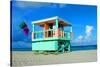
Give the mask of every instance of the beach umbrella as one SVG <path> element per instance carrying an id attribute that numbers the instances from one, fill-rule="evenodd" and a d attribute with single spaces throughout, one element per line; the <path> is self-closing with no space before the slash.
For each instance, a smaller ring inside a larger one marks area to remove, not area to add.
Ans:
<path id="1" fill-rule="evenodd" d="M 23 31 L 25 35 L 28 35 L 29 31 L 29 29 L 26 23 L 25 22 L 24 20 L 20 25 L 20 27 Z"/>

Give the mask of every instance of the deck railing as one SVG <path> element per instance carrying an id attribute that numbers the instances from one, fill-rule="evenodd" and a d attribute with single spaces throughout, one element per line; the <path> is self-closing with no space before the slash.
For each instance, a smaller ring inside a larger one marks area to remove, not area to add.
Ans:
<path id="1" fill-rule="evenodd" d="M 53 29 L 48 29 L 50 30 L 37 31 L 34 32 L 34 38 L 33 39 L 46 38 L 48 38 L 53 37 L 51 38 L 55 37 L 68 38 L 70 38 L 70 32 L 68 31 L 64 31 Z"/>

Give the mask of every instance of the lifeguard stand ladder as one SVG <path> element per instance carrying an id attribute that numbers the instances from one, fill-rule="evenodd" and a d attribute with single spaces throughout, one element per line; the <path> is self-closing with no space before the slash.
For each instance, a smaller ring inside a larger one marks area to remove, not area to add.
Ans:
<path id="1" fill-rule="evenodd" d="M 72 25 L 70 23 L 66 22 L 62 19 L 56 16 L 57 17 L 53 17 L 41 20 L 35 21 L 32 22 L 32 28 L 33 26 L 32 35 L 32 51 L 57 51 L 61 52 L 70 51 L 70 45 L 72 44 L 70 44 L 72 29 Z M 37 29 L 35 29 L 35 25 L 36 27 L 37 25 L 43 28 L 43 30 L 37 31 Z M 64 27 L 68 27 L 71 29 L 68 31 L 64 31 Z"/>

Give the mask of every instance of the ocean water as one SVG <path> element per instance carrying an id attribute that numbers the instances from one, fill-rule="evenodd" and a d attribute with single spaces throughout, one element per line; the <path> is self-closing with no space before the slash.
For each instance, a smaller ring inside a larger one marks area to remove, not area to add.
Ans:
<path id="1" fill-rule="evenodd" d="M 11 51 L 32 51 L 31 44 L 32 43 L 24 42 L 14 42 L 13 44 L 12 42 Z M 71 46 L 71 51 L 75 51 L 86 50 L 96 50 L 97 49 L 97 45 L 87 45 L 83 46 Z"/>
<path id="2" fill-rule="evenodd" d="M 86 50 L 96 50 L 97 49 L 97 45 L 88 45 L 84 46 L 71 46 L 71 50 L 73 51 Z"/>

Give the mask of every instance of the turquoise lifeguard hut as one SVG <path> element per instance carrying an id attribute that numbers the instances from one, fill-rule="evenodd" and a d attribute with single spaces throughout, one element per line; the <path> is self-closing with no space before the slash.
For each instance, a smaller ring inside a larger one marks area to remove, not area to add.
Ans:
<path id="1" fill-rule="evenodd" d="M 70 51 L 70 44 L 71 46 L 70 42 L 72 33 L 72 26 L 69 22 L 65 21 L 57 16 L 49 18 L 48 18 L 36 21 L 33 21 L 32 24 L 33 29 L 32 32 L 32 51 L 56 51 L 60 52 L 63 51 L 61 52 Z M 38 28 L 36 31 L 35 26 L 40 26 L 42 29 L 38 31 L 37 32 Z M 66 31 L 65 32 L 64 27 L 69 27 L 70 30 Z"/>

